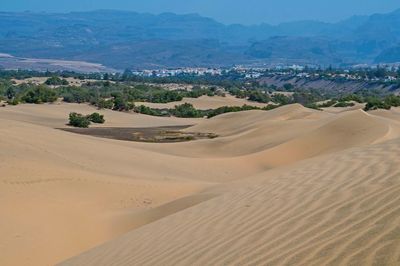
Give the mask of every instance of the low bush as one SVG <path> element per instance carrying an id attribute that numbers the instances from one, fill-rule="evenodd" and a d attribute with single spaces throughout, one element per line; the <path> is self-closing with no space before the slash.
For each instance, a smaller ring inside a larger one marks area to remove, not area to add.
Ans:
<path id="1" fill-rule="evenodd" d="M 84 128 L 88 128 L 91 123 L 90 119 L 88 117 L 78 113 L 77 113 L 74 112 L 69 114 L 69 125 L 75 127 Z"/>
<path id="2" fill-rule="evenodd" d="M 105 123 L 104 115 L 102 115 L 98 113 L 94 112 L 96 113 L 92 113 L 92 114 L 87 116 L 87 118 L 88 118 L 90 122 L 101 124 Z"/>
<path id="3" fill-rule="evenodd" d="M 175 107 L 174 109 L 170 109 L 170 111 L 173 115 L 177 117 L 188 118 L 195 118 L 204 116 L 204 114 L 200 111 L 194 108 L 192 104 L 188 103 L 184 103 L 184 104 L 176 106 Z"/>
<path id="4" fill-rule="evenodd" d="M 379 109 L 384 109 L 388 110 L 391 109 L 391 106 L 384 101 L 381 100 L 376 98 L 370 98 L 372 99 L 368 99 L 365 107 L 364 110 L 367 111 Z"/>
<path id="5" fill-rule="evenodd" d="M 63 85 L 69 85 L 69 82 L 66 80 L 56 76 L 54 76 L 49 78 L 48 78 L 45 83 L 47 85 L 56 85 L 54 86 Z"/>
<path id="6" fill-rule="evenodd" d="M 260 108 L 252 106 L 246 105 L 241 106 L 243 107 L 233 106 L 224 106 L 213 110 L 209 110 L 207 116 L 207 118 L 211 118 L 225 113 L 236 112 L 252 110 L 260 110 Z"/>
<path id="7" fill-rule="evenodd" d="M 170 116 L 170 114 L 168 110 L 164 110 L 151 108 L 143 105 L 141 105 L 136 107 L 135 106 L 134 111 L 137 113 L 154 116 Z"/>

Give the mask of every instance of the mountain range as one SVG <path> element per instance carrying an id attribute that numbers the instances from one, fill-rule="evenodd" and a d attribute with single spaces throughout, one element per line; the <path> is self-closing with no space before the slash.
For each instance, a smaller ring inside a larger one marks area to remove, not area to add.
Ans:
<path id="1" fill-rule="evenodd" d="M 18 13 L 0 12 L 0 52 L 22 57 L 88 61 L 101 64 L 118 69 L 133 68 L 151 68 L 197 66 L 228 66 L 236 64 L 314 64 L 323 66 L 332 65 L 342 66 L 351 64 L 392 63 L 400 61 L 400 9 L 391 13 L 366 16 L 355 16 L 337 23 L 327 23 L 315 21 L 300 21 L 275 25 L 264 24 L 247 26 L 237 24 L 226 25 L 209 18 L 195 14 L 179 15 L 171 13 L 165 13 L 157 15 L 123 11 L 103 10 L 88 12 L 54 13 L 42 13 L 24 12 Z"/>

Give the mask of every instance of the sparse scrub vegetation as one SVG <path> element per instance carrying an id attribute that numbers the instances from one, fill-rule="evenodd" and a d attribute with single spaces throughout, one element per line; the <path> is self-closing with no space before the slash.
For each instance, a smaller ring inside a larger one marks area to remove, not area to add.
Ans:
<path id="1" fill-rule="evenodd" d="M 29 89 L 24 93 L 23 94 L 21 98 L 23 102 L 28 103 L 32 103 L 36 104 L 47 103 L 55 102 L 57 99 L 57 93 L 53 90 L 45 86 L 40 85 L 42 86 L 35 86 Z"/>
<path id="2" fill-rule="evenodd" d="M 69 114 L 69 125 L 75 127 L 84 128 L 88 128 L 91 123 L 91 122 L 88 117 L 78 113 L 77 113 L 74 112 Z"/>
<path id="3" fill-rule="evenodd" d="M 242 107 L 230 107 L 226 106 L 218 108 L 214 110 L 210 110 L 207 115 L 207 118 L 211 118 L 218 115 L 231 112 L 235 112 L 253 110 L 260 110 L 261 108 L 251 106 L 247 105 L 243 105 Z"/>
<path id="4" fill-rule="evenodd" d="M 46 86 L 47 85 L 56 86 L 66 85 L 69 85 L 69 82 L 68 81 L 57 76 L 53 76 L 49 78 L 45 81 Z"/>
<path id="5" fill-rule="evenodd" d="M 70 72 L 60 72 L 56 73 L 23 71 L 0 71 L 0 99 L 12 106 L 21 103 L 33 103 L 37 104 L 57 101 L 58 97 L 67 103 L 89 103 L 101 109 L 109 109 L 119 111 L 130 111 L 157 116 L 201 117 L 239 110 L 246 110 L 250 107 L 223 107 L 212 110 L 197 110 L 191 105 L 183 104 L 174 108 L 157 109 L 134 105 L 135 102 L 167 103 L 181 100 L 186 97 L 195 98 L 205 95 L 212 96 L 218 95 L 224 97 L 226 92 L 239 98 L 261 103 L 273 103 L 266 107 L 258 109 L 266 110 L 293 103 L 298 103 L 310 108 L 343 107 L 354 106 L 354 102 L 367 104 L 365 110 L 380 109 L 388 109 L 393 106 L 400 106 L 398 97 L 390 93 L 396 84 L 389 83 L 387 90 L 362 87 L 350 93 L 330 91 L 323 89 L 300 88 L 297 82 L 286 83 L 280 87 L 274 85 L 263 84 L 256 79 L 245 80 L 243 74 L 232 71 L 225 71 L 219 76 L 206 76 L 182 75 L 174 77 L 159 78 L 155 77 L 138 77 L 127 72 L 123 74 L 81 74 Z M 355 71 L 348 74 L 382 79 L 387 75 L 395 75 L 387 69 L 384 76 L 382 68 L 369 71 Z M 31 77 L 48 77 L 45 84 L 40 85 L 20 83 L 10 80 L 13 78 L 18 80 Z M 169 83 L 189 84 L 193 88 L 188 90 L 184 89 L 170 90 L 163 88 L 163 85 Z M 308 70 L 312 73 L 317 73 L 321 79 L 331 79 L 328 73 L 341 73 L 337 70 Z M 66 78 L 71 78 L 83 80 L 88 79 L 92 80 L 83 83 L 80 87 L 68 85 Z M 323 104 L 317 103 L 325 100 Z"/>
<path id="6" fill-rule="evenodd" d="M 93 113 L 87 116 L 90 121 L 94 123 L 100 124 L 104 124 L 105 122 L 104 115 L 98 114 L 100 113 L 94 112 L 96 113 Z"/>
<path id="7" fill-rule="evenodd" d="M 83 128 L 87 128 L 89 127 L 91 123 L 96 123 L 101 124 L 105 123 L 104 115 L 102 115 L 98 113 L 93 113 L 89 115 L 85 115 L 74 112 L 73 112 L 69 114 L 69 123 L 68 125 L 75 127 Z"/>

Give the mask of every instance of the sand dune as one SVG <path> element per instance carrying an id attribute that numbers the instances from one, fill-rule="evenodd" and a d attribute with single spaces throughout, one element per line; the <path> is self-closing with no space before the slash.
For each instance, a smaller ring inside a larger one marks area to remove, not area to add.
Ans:
<path id="1" fill-rule="evenodd" d="M 400 136 L 400 124 L 382 119 L 378 117 L 374 117 L 361 110 L 355 111 L 350 111 L 340 115 L 336 118 L 320 127 L 301 136 L 293 139 L 282 144 L 255 155 L 256 158 L 266 158 L 266 162 L 274 167 L 294 162 L 308 158 L 320 155 L 339 151 L 354 147 L 364 146 L 380 142 Z"/>
<path id="2" fill-rule="evenodd" d="M 117 239 L 61 264 L 62 265 L 260 265 L 398 265 L 398 258 L 400 254 L 399 207 L 400 202 L 399 195 L 400 170 L 397 166 L 400 149 L 399 140 L 363 148 L 359 148 L 312 160 L 281 171 L 261 174 L 238 184 L 236 189 L 221 196 L 133 231 Z"/>
<path id="3" fill-rule="evenodd" d="M 331 114 L 305 108 L 300 105 L 291 105 L 282 107 L 268 112 L 262 111 L 248 111 L 221 115 L 208 120 L 201 120 L 194 126 L 183 130 L 189 132 L 200 132 L 207 133 L 211 132 L 219 135 L 218 139 L 187 143 L 161 146 L 157 145 L 146 145 L 146 148 L 155 150 L 159 152 L 181 156 L 201 157 L 212 158 L 222 158 L 242 156 L 262 151 L 280 144 L 305 133 L 320 126 L 323 119 L 331 117 Z"/>
<path id="4" fill-rule="evenodd" d="M 0 195 L 0 210 L 2 217 L 0 224 L 0 244 L 2 252 L 0 265 L 49 265 L 101 243 L 134 228 L 139 218 L 134 217 L 136 211 L 152 208 L 182 197 L 199 192 L 209 185 L 205 182 L 185 181 L 184 171 L 170 168 L 167 164 L 159 167 L 165 170 L 162 175 L 153 169 L 164 160 L 122 145 L 102 144 L 102 140 L 91 138 L 86 139 L 57 130 L 15 122 L 1 120 L 0 137 Z M 143 156 L 146 166 L 139 158 Z"/>
<path id="5" fill-rule="evenodd" d="M 333 116 L 324 112 L 308 109 L 298 105 L 290 105 L 269 112 L 259 111 L 251 111 L 221 115 L 209 120 L 204 121 L 185 130 L 196 132 L 213 132 L 221 136 L 216 139 L 161 147 L 153 146 L 158 151 L 182 156 L 186 154 L 198 157 L 210 157 L 214 158 L 227 157 L 248 156 L 247 160 L 252 164 L 259 163 L 270 168 L 294 162 L 315 156 L 359 146 L 367 145 L 394 138 L 400 135 L 400 124 L 384 118 L 368 114 L 361 110 L 349 111 Z"/>
<path id="6" fill-rule="evenodd" d="M 330 114 L 311 109 L 306 108 L 298 104 L 284 106 L 267 112 L 257 110 L 234 113 L 229 113 L 221 115 L 209 120 L 206 120 L 202 123 L 189 129 L 193 131 L 207 132 L 211 130 L 218 134 L 229 135 L 242 132 L 259 127 L 261 123 L 267 123 L 271 121 L 297 120 L 301 119 L 308 120 L 319 119 L 331 116 Z"/>
<path id="7" fill-rule="evenodd" d="M 396 121 L 400 121 L 400 107 L 394 108 L 396 107 L 392 107 L 391 110 L 384 110 L 378 109 L 380 110 L 374 110 L 370 112 L 372 114 L 383 117 L 395 120 Z"/>
<path id="8" fill-rule="evenodd" d="M 41 105 L 27 104 L 15 106 L 9 106 L 0 110 L 0 118 L 30 123 L 55 128 L 65 127 L 68 122 L 68 116 L 70 112 L 76 112 L 84 114 L 89 114 L 95 112 L 99 112 L 105 116 L 106 122 L 104 125 L 95 125 L 93 126 L 114 127 L 151 127 L 164 126 L 187 125 L 193 125 L 198 123 L 199 119 L 167 118 L 128 113 L 122 113 L 104 109 L 100 110 L 92 106 L 85 104 L 71 104 L 60 103 L 56 104 L 45 104 Z"/>
<path id="9" fill-rule="evenodd" d="M 361 110 L 352 110 L 334 114 L 305 108 L 299 105 L 289 105 L 270 111 L 251 111 L 226 114 L 209 119 L 192 119 L 160 118 L 108 111 L 104 111 L 108 122 L 104 126 L 135 127 L 181 125 L 194 125 L 186 131 L 217 133 L 219 138 L 180 143 L 138 143 L 99 138 L 71 133 L 55 129 L 64 126 L 69 111 L 88 113 L 96 110 L 88 105 L 61 104 L 57 105 L 24 105 L 0 109 L 0 211 L 2 215 L 0 222 L 0 265 L 52 265 L 65 260 L 61 265 L 280 265 L 397 265 L 400 254 L 398 199 L 400 184 L 400 169 L 397 162 L 400 149 L 400 122 L 396 110 L 366 113 Z"/>

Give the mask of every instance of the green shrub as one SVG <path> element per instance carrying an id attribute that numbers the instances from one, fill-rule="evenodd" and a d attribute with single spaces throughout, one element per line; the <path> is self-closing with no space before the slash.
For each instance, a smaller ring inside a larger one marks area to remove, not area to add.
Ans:
<path id="1" fill-rule="evenodd" d="M 54 76 L 49 78 L 48 78 L 45 83 L 47 85 L 53 85 L 57 86 L 62 85 L 69 85 L 69 82 L 67 80 L 59 78 L 60 77 Z"/>
<path id="2" fill-rule="evenodd" d="M 138 113 L 147 115 L 156 116 L 169 116 L 170 114 L 168 110 L 163 110 L 151 108 L 143 105 L 141 105 L 139 106 L 134 108 L 134 111 Z"/>
<path id="3" fill-rule="evenodd" d="M 365 107 L 364 110 L 367 111 L 379 109 L 384 109 L 388 110 L 391 109 L 391 106 L 385 102 L 377 98 L 370 98 L 366 100 L 368 101 L 367 102 Z"/>
<path id="4" fill-rule="evenodd" d="M 105 123 L 104 115 L 102 115 L 98 113 L 94 112 L 96 113 L 92 113 L 92 114 L 87 116 L 87 117 L 91 122 L 101 124 Z"/>
<path id="5" fill-rule="evenodd" d="M 176 106 L 175 107 L 175 108 L 170 110 L 170 111 L 173 115 L 177 117 L 188 118 L 193 118 L 200 117 L 202 116 L 201 112 L 200 112 L 194 108 L 192 104 L 186 103 L 184 103 L 184 104 Z"/>
<path id="6" fill-rule="evenodd" d="M 42 86 L 37 86 L 33 88 L 27 90 L 22 97 L 22 101 L 29 103 L 39 104 L 42 103 L 53 102 L 57 100 L 57 95 L 55 91 L 45 86 L 40 85 Z"/>
<path id="7" fill-rule="evenodd" d="M 293 91 L 294 90 L 294 86 L 292 84 L 288 83 L 287 83 L 283 85 L 283 88 L 287 91 Z"/>
<path id="8" fill-rule="evenodd" d="M 91 123 L 91 122 L 88 117 L 74 112 L 69 114 L 69 125 L 75 127 L 84 128 L 88 128 Z"/>
<path id="9" fill-rule="evenodd" d="M 271 101 L 270 97 L 265 93 L 258 90 L 254 90 L 256 91 L 250 91 L 249 93 L 248 100 L 263 103 L 267 103 Z"/>
<path id="10" fill-rule="evenodd" d="M 310 104 L 305 104 L 304 107 L 317 110 L 321 110 L 317 104 L 313 103 L 308 103 Z"/>
<path id="11" fill-rule="evenodd" d="M 252 106 L 246 105 L 241 106 L 243 107 L 233 106 L 225 106 L 212 110 L 207 111 L 207 118 L 211 118 L 225 113 L 236 112 L 252 110 L 260 110 L 260 108 Z"/>
<path id="12" fill-rule="evenodd" d="M 292 101 L 292 99 L 290 97 L 286 96 L 285 95 L 280 93 L 276 93 L 271 96 L 273 102 L 281 105 L 286 105 L 291 103 Z"/>
<path id="13" fill-rule="evenodd" d="M 386 97 L 385 96 L 384 102 L 388 105 L 395 107 L 399 107 L 400 105 L 400 96 L 390 95 Z"/>
<path id="14" fill-rule="evenodd" d="M 281 106 L 281 105 L 268 104 L 268 105 L 262 108 L 262 110 L 263 110 L 267 111 L 275 109 Z"/>
<path id="15" fill-rule="evenodd" d="M 93 97 L 88 90 L 85 89 L 80 87 L 72 86 L 68 86 L 70 87 L 63 87 L 56 89 L 59 93 L 60 97 L 62 97 L 64 102 L 73 103 L 82 103 L 89 102 L 91 101 Z"/>
<path id="16" fill-rule="evenodd" d="M 113 101 L 114 102 L 113 106 L 113 110 L 122 111 L 128 111 L 133 109 L 134 108 L 134 104 L 126 100 L 121 96 L 116 96 Z"/>
<path id="17" fill-rule="evenodd" d="M 358 95 L 354 94 L 350 94 L 345 96 L 344 96 L 339 99 L 340 103 L 341 102 L 345 101 L 343 102 L 354 101 L 359 103 L 363 103 L 364 101 L 362 97 Z"/>
<path id="18" fill-rule="evenodd" d="M 100 109 L 112 109 L 114 104 L 112 100 L 100 99 L 94 104 Z"/>

